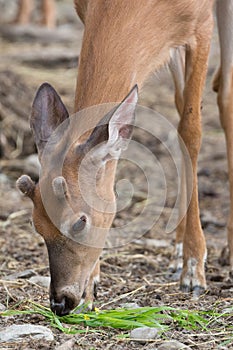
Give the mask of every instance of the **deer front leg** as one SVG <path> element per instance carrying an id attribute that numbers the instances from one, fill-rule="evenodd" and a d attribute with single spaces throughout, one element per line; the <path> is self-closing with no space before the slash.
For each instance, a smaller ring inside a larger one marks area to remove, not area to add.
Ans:
<path id="1" fill-rule="evenodd" d="M 97 299 L 97 289 L 100 278 L 100 261 L 98 260 L 92 273 L 89 280 L 88 284 L 86 288 L 83 296 L 81 300 L 80 305 L 85 303 L 87 302 L 88 303 L 88 307 L 89 309 L 93 309 L 94 298 L 95 299 Z"/>
<path id="2" fill-rule="evenodd" d="M 42 3 L 42 24 L 51 29 L 55 28 L 56 24 L 56 11 L 55 4 L 54 0 L 43 0 Z"/>
<path id="3" fill-rule="evenodd" d="M 233 278 L 233 135 L 233 62 L 233 42 L 232 38 L 233 34 L 233 0 L 225 0 L 221 1 L 218 1 L 216 8 L 219 32 L 221 53 L 221 65 L 214 81 L 214 89 L 218 94 L 218 103 L 221 123 L 225 133 L 227 149 L 230 195 L 230 214 L 228 222 L 228 243 L 230 267 L 230 277 Z"/>
<path id="4" fill-rule="evenodd" d="M 30 20 L 31 13 L 33 8 L 34 2 L 33 0 L 20 0 L 18 7 L 19 5 L 17 16 L 15 20 L 15 24 L 16 23 L 23 25 L 28 24 Z"/>
<path id="5" fill-rule="evenodd" d="M 179 198 L 179 213 L 178 224 L 176 230 L 175 252 L 175 263 L 173 272 L 174 272 L 172 279 L 177 281 L 180 277 L 182 271 L 183 265 L 183 243 L 187 220 L 186 218 L 187 198 L 186 180 L 185 167 L 184 161 L 182 158 L 181 170 L 180 189 L 181 187 Z"/>
<path id="6" fill-rule="evenodd" d="M 233 278 L 233 214 L 233 154 L 233 102 L 232 98 L 233 94 L 233 66 L 230 67 L 229 76 L 230 83 L 229 88 L 227 92 L 228 96 L 225 96 L 223 87 L 224 83 L 224 79 L 222 73 L 220 76 L 220 84 L 218 92 L 218 101 L 220 116 L 221 123 L 225 133 L 227 149 L 228 167 L 229 178 L 230 196 L 230 214 L 228 220 L 227 230 L 228 244 L 229 255 L 230 271 L 230 277 Z"/>
<path id="7" fill-rule="evenodd" d="M 170 264 L 169 269 L 173 274 L 171 279 L 177 280 L 180 276 L 182 271 L 183 263 L 183 242 L 184 234 L 186 227 L 186 215 L 187 199 L 186 188 L 185 167 L 182 158 L 181 171 L 180 187 L 179 202 L 179 215 L 178 222 L 176 230 L 176 234 L 175 251 L 174 258 Z M 184 52 L 183 48 L 179 48 L 171 51 L 171 59 L 169 64 L 169 68 L 171 72 L 174 83 L 175 91 L 175 105 L 181 119 L 183 113 L 184 103 L 183 95 L 184 91 L 184 81 L 185 83 L 184 74 L 184 65 L 185 61 Z"/>
<path id="8" fill-rule="evenodd" d="M 201 102 L 203 87 L 205 80 L 209 50 L 209 46 L 212 30 L 212 17 L 208 18 L 204 25 L 198 28 L 198 33 L 190 45 L 186 53 L 186 70 L 184 94 L 184 107 L 178 130 L 181 137 L 185 144 L 190 156 L 192 167 L 192 179 L 188 176 L 186 177 L 187 193 L 191 190 L 191 200 L 187 210 L 186 221 L 186 226 L 183 241 L 183 270 L 181 275 L 180 284 L 181 290 L 185 292 L 193 291 L 194 295 L 198 295 L 206 289 L 206 284 L 204 267 L 206 256 L 206 247 L 204 235 L 201 226 L 199 215 L 197 176 L 197 161 L 201 143 Z"/>

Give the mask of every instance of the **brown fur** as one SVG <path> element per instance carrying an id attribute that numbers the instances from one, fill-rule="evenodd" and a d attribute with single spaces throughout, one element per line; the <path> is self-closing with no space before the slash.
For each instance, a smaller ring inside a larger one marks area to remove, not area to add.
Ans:
<path id="1" fill-rule="evenodd" d="M 179 226 L 178 235 L 178 240 L 184 242 L 184 267 L 181 279 L 181 286 L 184 290 L 205 289 L 204 256 L 206 251 L 205 242 L 199 218 L 199 213 L 197 183 L 197 157 L 199 152 L 201 139 L 201 98 L 206 72 L 210 40 L 212 33 L 212 1 L 175 1 L 171 2 L 163 1 L 143 1 L 135 0 L 131 2 L 114 0 L 110 2 L 99 0 L 90 0 L 85 3 L 75 0 L 76 6 L 83 8 L 85 23 L 85 29 L 79 65 L 75 104 L 75 111 L 97 104 L 105 102 L 119 101 L 130 89 L 136 82 L 141 89 L 148 75 L 169 60 L 169 49 L 182 45 L 186 45 L 186 61 L 185 84 L 182 101 L 177 102 L 181 116 L 179 131 L 190 154 L 193 168 L 193 192 L 191 202 L 186 217 Z M 188 260 L 192 257 L 196 258 L 197 264 L 196 275 L 187 280 L 188 273 L 187 268 Z"/>
<path id="2" fill-rule="evenodd" d="M 221 124 L 225 133 L 226 139 L 227 152 L 228 164 L 229 180 L 230 186 L 230 195 L 231 203 L 230 214 L 227 227 L 228 231 L 228 244 L 230 260 L 230 274 L 233 278 L 233 218 L 231 213 L 233 212 L 233 162 L 232 158 L 233 144 L 232 129 L 233 131 L 233 120 L 231 117 L 233 114 L 233 101 L 232 97 L 233 89 L 233 66 L 230 70 L 228 76 L 228 81 L 224 82 L 221 76 L 221 66 L 215 78 L 214 83 L 214 89 L 218 94 L 218 105 L 219 107 Z"/>
<path id="3" fill-rule="evenodd" d="M 75 97 L 75 111 L 106 102 L 117 102 L 123 99 L 136 83 L 141 88 L 149 74 L 157 69 L 169 60 L 169 50 L 181 45 L 186 46 L 185 89 L 177 95 L 177 103 L 181 118 L 179 126 L 179 132 L 190 154 L 193 172 L 193 190 L 190 205 L 185 218 L 179 228 L 179 242 L 184 241 L 184 266 L 181 278 L 181 288 L 186 291 L 193 291 L 198 293 L 206 288 L 204 268 L 204 260 L 206 248 L 199 217 L 197 182 L 197 161 L 201 140 L 201 97 L 206 74 L 208 55 L 213 23 L 212 14 L 213 1 L 207 0 L 131 0 L 110 0 L 75 0 L 76 10 L 85 24 L 85 29 L 79 63 L 77 85 Z M 90 301 L 95 279 L 99 272 L 98 258 L 102 249 L 84 246 L 65 238 L 51 222 L 42 203 L 41 194 L 37 186 L 34 192 L 34 223 L 37 230 L 44 238 L 48 247 L 52 280 L 51 285 L 51 298 L 56 298 L 58 305 L 54 305 L 58 313 L 65 313 L 76 305 L 84 294 Z M 58 174 L 53 173 L 54 158 L 58 157 L 63 142 L 61 137 L 55 147 L 52 159 L 48 163 L 42 164 L 43 174 L 40 180 L 40 189 L 45 188 L 48 201 L 57 204 L 49 206 L 53 216 L 62 222 L 68 217 L 73 221 L 73 213 L 78 213 L 85 208 L 96 226 L 110 228 L 115 213 L 103 213 L 87 208 L 81 199 L 80 190 L 77 185 L 78 177 L 77 169 L 82 159 L 82 153 L 77 152 L 78 143 L 72 146 L 64 163 L 62 175 L 66 182 L 67 191 L 66 196 L 72 211 L 63 210 L 56 212 L 60 205 L 51 188 L 51 183 Z M 47 87 L 45 89 L 55 105 L 48 115 L 44 116 L 37 113 L 35 101 L 32 117 L 32 124 L 40 155 L 43 151 L 44 143 L 50 138 L 50 128 L 57 127 L 57 121 L 66 119 L 66 113 L 52 89 Z M 114 183 L 116 160 L 108 161 L 99 175 L 96 190 L 108 201 L 114 201 Z M 87 169 L 86 182 L 91 181 L 92 174 Z M 87 133 L 79 142 L 85 143 L 91 133 Z M 63 307 L 64 298 L 68 298 L 67 309 Z M 22 185 L 23 189 L 32 187 L 30 180 L 27 185 Z M 46 140 L 41 143 L 41 135 L 46 135 Z M 55 109 L 59 115 L 52 114 Z M 39 107 L 41 102 L 39 97 Z"/>
<path id="4" fill-rule="evenodd" d="M 149 74 L 169 60 L 169 49 L 181 45 L 191 45 L 195 38 L 196 32 L 211 15 L 212 1 L 192 1 L 188 0 L 182 1 L 149 1 L 145 0 L 121 1 L 113 0 L 109 1 L 95 0 L 85 1 L 74 1 L 80 12 L 85 13 L 85 29 L 82 48 L 79 63 L 78 78 L 76 96 L 75 111 L 86 107 L 104 102 L 113 102 L 120 101 L 136 83 L 141 87 Z"/>

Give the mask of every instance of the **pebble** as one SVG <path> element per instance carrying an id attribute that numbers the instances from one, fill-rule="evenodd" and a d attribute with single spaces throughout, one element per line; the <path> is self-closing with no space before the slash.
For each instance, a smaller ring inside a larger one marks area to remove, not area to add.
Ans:
<path id="1" fill-rule="evenodd" d="M 134 302 L 130 302 L 128 303 L 124 303 L 120 304 L 120 307 L 127 309 L 136 309 L 141 307 L 136 303 Z"/>
<path id="2" fill-rule="evenodd" d="M 182 349 L 191 350 L 191 348 L 184 344 L 180 342 L 175 340 L 170 340 L 172 341 L 167 341 L 160 345 L 157 349 L 158 350 L 180 350 Z"/>
<path id="3" fill-rule="evenodd" d="M 137 340 L 140 342 L 144 343 L 148 340 L 157 338 L 158 334 L 158 330 L 157 328 L 147 327 L 141 327 L 139 328 L 133 329 L 130 334 L 130 338 Z"/>
<path id="4" fill-rule="evenodd" d="M 50 278 L 51 277 L 45 276 L 35 275 L 37 276 L 33 276 L 28 280 L 34 284 L 36 284 L 40 286 L 48 289 L 50 285 Z"/>
<path id="5" fill-rule="evenodd" d="M 224 314 L 233 314 L 233 308 L 231 307 L 229 307 L 222 310 L 223 315 Z"/>
<path id="6" fill-rule="evenodd" d="M 26 279 L 30 277 L 35 275 L 36 273 L 35 271 L 31 269 L 29 269 L 22 271 L 13 273 L 13 274 L 8 275 L 3 278 L 6 280 L 15 280 L 20 278 L 22 279 Z"/>
<path id="7" fill-rule="evenodd" d="M 0 331 L 0 342 L 15 342 L 23 340 L 27 337 L 31 339 L 43 339 L 49 341 L 53 341 L 54 337 L 52 331 L 48 328 L 44 326 L 39 326 L 31 324 L 23 324 L 21 325 L 12 325 Z"/>
<path id="8" fill-rule="evenodd" d="M 0 312 L 2 312 L 6 310 L 7 309 L 4 304 L 0 303 Z"/>
<path id="9" fill-rule="evenodd" d="M 75 339 L 71 339 L 67 341 L 62 344 L 55 347 L 55 350 L 69 350 L 73 349 L 76 341 Z"/>

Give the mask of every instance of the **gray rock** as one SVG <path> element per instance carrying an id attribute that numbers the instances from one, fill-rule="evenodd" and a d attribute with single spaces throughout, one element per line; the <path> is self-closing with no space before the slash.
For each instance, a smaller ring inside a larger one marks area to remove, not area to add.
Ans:
<path id="1" fill-rule="evenodd" d="M 141 327 L 139 328 L 133 329 L 130 334 L 130 338 L 137 340 L 143 343 L 150 339 L 154 339 L 157 338 L 158 334 L 158 330 L 157 328 L 147 327 Z"/>
<path id="2" fill-rule="evenodd" d="M 127 309 L 136 309 L 141 307 L 136 303 L 134 302 L 128 302 L 130 303 L 126 303 L 120 304 L 120 307 Z"/>
<path id="3" fill-rule="evenodd" d="M 50 282 L 50 277 L 46 276 L 45 276 L 35 275 L 37 276 L 32 276 L 29 280 L 31 283 L 40 285 L 41 286 L 45 288 L 49 288 Z"/>
<path id="4" fill-rule="evenodd" d="M 0 303 L 0 312 L 2 312 L 6 310 L 7 309 L 4 304 Z"/>
<path id="5" fill-rule="evenodd" d="M 36 339 L 42 339 L 50 341 L 54 341 L 54 337 L 53 334 L 51 330 L 44 326 L 39 326 L 31 324 L 24 324 L 20 325 L 14 325 L 7 327 L 1 331 L 0 332 L 0 342 L 16 342 L 21 340 L 25 340 L 26 337 Z"/>
<path id="6" fill-rule="evenodd" d="M 182 349 L 191 350 L 191 348 L 184 344 L 180 342 L 175 340 L 170 340 L 172 341 L 167 341 L 160 345 L 157 349 L 158 350 L 178 350 Z"/>
<path id="7" fill-rule="evenodd" d="M 223 315 L 224 314 L 232 314 L 233 312 L 233 311 L 232 307 L 229 307 L 222 310 Z"/>
<path id="8" fill-rule="evenodd" d="M 75 339 L 71 339 L 67 341 L 62 344 L 57 346 L 56 348 L 55 346 L 55 350 L 69 350 L 73 349 L 76 341 Z"/>
<path id="9" fill-rule="evenodd" d="M 13 280 L 21 278 L 21 279 L 25 279 L 35 275 L 36 274 L 34 270 L 28 269 L 23 271 L 13 273 L 13 274 L 8 275 L 3 278 L 6 280 Z"/>

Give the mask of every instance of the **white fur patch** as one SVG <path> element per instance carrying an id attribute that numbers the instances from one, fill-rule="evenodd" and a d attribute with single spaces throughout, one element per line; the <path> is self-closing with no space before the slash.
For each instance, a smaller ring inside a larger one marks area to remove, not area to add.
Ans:
<path id="1" fill-rule="evenodd" d="M 96 276 L 95 275 L 93 279 L 94 283 L 99 283 L 100 281 L 100 277 L 101 276 L 97 275 Z"/>
<path id="2" fill-rule="evenodd" d="M 83 305 L 85 303 L 85 299 L 83 298 L 82 297 L 78 305 L 79 306 Z"/>
<path id="3" fill-rule="evenodd" d="M 177 263 L 176 270 L 182 270 L 183 266 L 183 243 L 177 243 L 176 246 L 176 255 Z"/>

